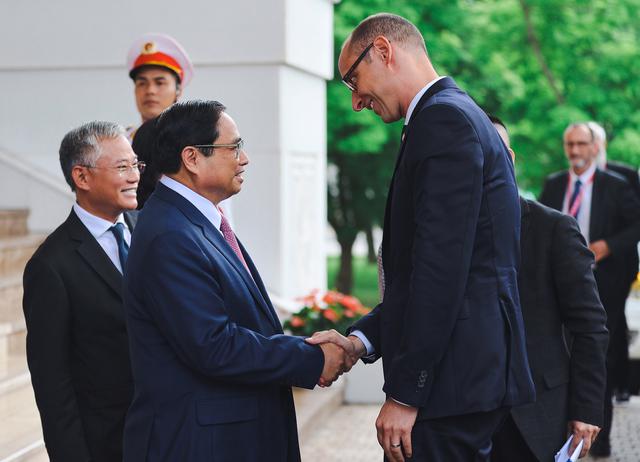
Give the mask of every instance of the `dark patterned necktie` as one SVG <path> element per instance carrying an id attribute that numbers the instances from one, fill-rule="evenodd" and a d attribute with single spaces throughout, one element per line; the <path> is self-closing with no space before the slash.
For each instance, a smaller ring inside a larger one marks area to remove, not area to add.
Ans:
<path id="1" fill-rule="evenodd" d="M 129 247 L 124 237 L 124 224 L 120 222 L 117 223 L 109 229 L 113 234 L 116 240 L 118 249 L 118 254 L 121 266 L 122 272 L 124 273 L 125 266 L 128 255 Z"/>
<path id="2" fill-rule="evenodd" d="M 243 256 L 236 238 L 230 225 L 225 217 L 221 212 L 221 221 L 220 230 L 222 233 L 225 240 L 245 267 L 248 273 L 251 274 L 251 273 L 245 260 Z"/>
<path id="3" fill-rule="evenodd" d="M 580 209 L 580 206 L 577 207 L 574 213 L 570 213 L 580 193 L 582 182 L 578 179 L 577 179 L 574 185 L 574 190 L 570 199 L 568 209 L 570 214 L 576 219 Z"/>

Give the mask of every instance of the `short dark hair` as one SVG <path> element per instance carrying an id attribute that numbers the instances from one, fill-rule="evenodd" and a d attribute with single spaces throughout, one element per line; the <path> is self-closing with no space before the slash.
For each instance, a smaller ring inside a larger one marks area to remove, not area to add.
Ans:
<path id="1" fill-rule="evenodd" d="M 218 122 L 226 107 L 220 102 L 209 100 L 192 100 L 174 104 L 160 114 L 155 129 L 157 133 L 157 149 L 155 161 L 158 172 L 162 174 L 167 173 L 175 173 L 179 171 L 181 164 L 181 152 L 187 146 L 202 144 L 213 144 L 219 137 Z M 207 156 L 213 153 L 202 150 L 203 154 Z"/>
<path id="2" fill-rule="evenodd" d="M 157 133 L 156 126 L 158 117 L 145 121 L 136 131 L 132 143 L 132 148 L 139 160 L 145 162 L 146 166 L 140 177 L 137 190 L 137 195 L 138 209 L 141 209 L 148 198 L 154 190 L 160 175 L 157 170 L 156 160 L 157 152 Z"/>
<path id="3" fill-rule="evenodd" d="M 146 65 L 139 66 L 131 70 L 129 74 L 130 78 L 135 82 L 136 79 L 139 73 L 145 70 L 152 69 L 156 69 L 166 71 L 170 73 L 175 79 L 177 88 L 179 88 L 181 83 L 180 76 L 176 72 L 169 68 L 161 65 L 146 64 Z"/>
<path id="4" fill-rule="evenodd" d="M 72 173 L 73 167 L 77 165 L 88 166 L 94 166 L 101 153 L 100 141 L 104 139 L 114 139 L 125 134 L 123 127 L 114 122 L 97 121 L 93 121 L 84 124 L 70 131 L 64 136 L 59 149 L 59 160 L 63 174 L 72 191 L 76 192 L 76 186 L 73 180 Z"/>
<path id="5" fill-rule="evenodd" d="M 508 132 L 508 130 L 504 122 L 498 117 L 494 115 L 487 113 L 487 115 L 492 124 L 496 124 L 503 127 L 505 130 L 506 131 Z"/>
<path id="6" fill-rule="evenodd" d="M 415 25 L 403 17 L 389 13 L 379 13 L 365 18 L 352 32 L 349 37 L 350 41 L 349 47 L 351 52 L 356 53 L 362 52 L 376 37 L 381 35 L 386 37 L 389 41 L 404 44 L 411 44 L 417 47 L 421 47 L 427 54 L 426 46 L 422 35 Z"/>

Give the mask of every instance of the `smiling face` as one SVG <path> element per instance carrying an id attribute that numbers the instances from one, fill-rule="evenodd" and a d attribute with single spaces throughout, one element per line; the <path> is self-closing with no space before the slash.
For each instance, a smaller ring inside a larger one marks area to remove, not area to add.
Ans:
<path id="1" fill-rule="evenodd" d="M 101 153 L 93 167 L 76 166 L 75 169 L 81 169 L 81 183 L 76 182 L 78 203 L 89 212 L 106 220 L 114 222 L 121 213 L 126 210 L 134 210 L 137 206 L 136 192 L 140 176 L 139 171 L 129 168 L 123 173 L 119 173 L 117 166 L 130 166 L 138 160 L 127 139 L 123 135 L 113 139 L 104 139 L 99 141 Z"/>
<path id="2" fill-rule="evenodd" d="M 180 89 L 176 77 L 171 71 L 155 66 L 150 66 L 142 68 L 138 71 L 134 79 L 136 104 L 143 121 L 143 122 L 158 116 L 164 110 L 176 102 L 180 95 Z"/>
<path id="3" fill-rule="evenodd" d="M 244 179 L 245 168 L 249 161 L 247 154 L 241 148 L 239 158 L 236 160 L 236 149 L 231 147 L 215 147 L 211 156 L 199 153 L 200 158 L 198 163 L 197 178 L 197 186 L 198 192 L 216 204 L 240 192 Z M 234 144 L 240 142 L 240 135 L 234 120 L 226 113 L 222 111 L 217 126 L 220 136 L 210 144 Z"/>
<path id="4" fill-rule="evenodd" d="M 353 110 L 358 112 L 364 109 L 372 110 L 386 123 L 396 121 L 405 116 L 396 91 L 393 85 L 394 79 L 390 64 L 391 43 L 384 37 L 377 37 L 365 56 L 352 71 L 348 77 L 350 82 L 354 88 L 351 91 Z M 338 61 L 339 72 L 344 77 L 358 59 L 363 50 L 352 50 L 348 40 L 344 45 Z"/>

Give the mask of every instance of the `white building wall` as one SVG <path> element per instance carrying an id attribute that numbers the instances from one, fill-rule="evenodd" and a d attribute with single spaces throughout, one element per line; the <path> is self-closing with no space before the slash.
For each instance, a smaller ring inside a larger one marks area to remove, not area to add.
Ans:
<path id="1" fill-rule="evenodd" d="M 67 216 L 73 197 L 64 193 L 65 184 L 58 164 L 57 152 L 62 136 L 70 129 L 86 121 L 100 119 L 117 121 L 125 125 L 138 122 L 132 85 L 124 65 L 127 50 L 133 39 L 146 32 L 165 32 L 175 37 L 189 53 L 195 65 L 195 77 L 184 92 L 183 99 L 200 98 L 221 100 L 239 126 L 251 160 L 242 192 L 231 201 L 235 229 L 253 256 L 270 289 L 277 297 L 292 298 L 312 288 L 326 286 L 326 269 L 323 239 L 326 225 L 325 182 L 326 148 L 326 110 L 325 79 L 332 77 L 332 30 L 333 0 L 182 0 L 99 1 L 95 0 L 12 0 L 0 2 L 0 179 L 0 207 L 32 207 L 31 228 L 50 231 Z M 27 171 L 43 172 L 22 180 Z"/>

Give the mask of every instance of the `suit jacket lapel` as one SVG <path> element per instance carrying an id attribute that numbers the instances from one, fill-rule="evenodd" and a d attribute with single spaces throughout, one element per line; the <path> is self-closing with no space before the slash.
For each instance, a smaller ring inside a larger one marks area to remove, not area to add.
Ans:
<path id="1" fill-rule="evenodd" d="M 530 210 L 528 201 L 521 197 L 520 196 L 521 219 L 521 228 L 520 241 L 521 255 L 524 255 L 527 244 L 528 246 L 529 238 L 530 216 Z"/>
<path id="2" fill-rule="evenodd" d="M 253 279 L 266 306 L 272 322 L 276 328 L 278 333 L 282 333 L 282 327 L 276 312 L 270 300 L 266 289 L 257 269 L 251 258 L 241 242 L 238 239 L 238 243 L 248 266 L 251 272 Z"/>
<path id="3" fill-rule="evenodd" d="M 454 80 L 449 77 L 444 77 L 432 85 L 422 96 L 415 107 L 408 122 L 406 129 L 403 127 L 404 135 L 401 140 L 401 144 L 399 152 L 397 156 L 392 177 L 389 188 L 385 209 L 383 229 L 382 256 L 383 255 L 382 261 L 385 277 L 389 282 L 391 279 L 391 273 L 388 269 L 388 258 L 384 257 L 389 255 L 384 249 L 388 249 L 388 245 L 390 237 L 390 214 L 392 199 L 394 185 L 398 168 L 402 159 L 407 140 L 411 132 L 411 122 L 415 120 L 416 115 L 428 100 L 437 93 L 447 88 L 457 88 Z"/>
<path id="4" fill-rule="evenodd" d="M 592 187 L 591 204 L 591 209 L 589 223 L 589 239 L 593 241 L 600 236 L 600 231 L 599 226 L 602 222 L 601 218 L 604 205 L 604 196 L 603 192 L 605 188 L 603 184 L 604 178 L 600 170 L 597 168 L 594 175 L 594 179 Z"/>
<path id="5" fill-rule="evenodd" d="M 567 190 L 569 178 L 569 173 L 568 171 L 559 177 L 556 188 L 552 190 L 552 194 L 551 198 L 553 202 L 550 206 L 558 211 L 562 211 Z"/>
<path id="6" fill-rule="evenodd" d="M 93 269 L 116 293 L 119 298 L 121 298 L 123 280 L 122 275 L 113 264 L 102 248 L 96 240 L 82 223 L 73 210 L 67 219 L 66 224 L 71 239 L 78 243 L 77 251 L 81 256 Z"/>
<path id="7" fill-rule="evenodd" d="M 271 322 L 274 322 L 273 316 L 269 307 L 263 297 L 260 293 L 255 282 L 242 264 L 239 259 L 227 243 L 222 235 L 201 212 L 186 199 L 160 182 L 156 188 L 156 193 L 163 199 L 168 201 L 180 209 L 193 224 L 201 228 L 205 238 L 218 250 L 241 277 L 249 289 L 257 303 Z"/>

